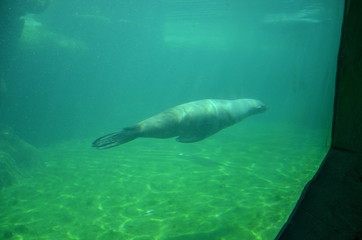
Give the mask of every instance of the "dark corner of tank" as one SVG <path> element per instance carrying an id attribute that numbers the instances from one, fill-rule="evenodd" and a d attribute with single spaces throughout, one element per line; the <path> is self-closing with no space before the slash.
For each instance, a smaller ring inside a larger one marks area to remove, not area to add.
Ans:
<path id="1" fill-rule="evenodd" d="M 345 13 L 341 41 L 336 79 L 336 96 L 335 101 L 332 143 L 331 148 L 315 177 L 306 187 L 298 203 L 286 224 L 276 239 L 280 240 L 287 239 L 353 239 L 357 240 L 362 239 L 362 204 L 362 187 L 362 110 L 361 105 L 362 83 L 361 78 L 362 74 L 361 59 L 362 47 L 360 43 L 362 39 L 361 29 L 362 23 L 362 2 L 357 0 L 346 0 Z"/>
<path id="2" fill-rule="evenodd" d="M 7 86 L 9 79 L 6 78 L 6 73 L 10 63 L 18 46 L 18 42 L 21 37 L 24 26 L 23 16 L 29 13 L 34 14 L 38 14 L 44 11 L 50 5 L 50 0 L 2 0 L 0 6 L 0 24 L 1 28 L 0 35 L 0 86 L 0 116 L 6 115 L 6 110 L 8 90 Z M 32 175 L 35 170 L 43 165 L 43 163 L 40 152 L 32 145 L 17 135 L 10 124 L 4 121 L 4 117 L 0 117 L 0 190 L 19 182 L 24 178 Z"/>

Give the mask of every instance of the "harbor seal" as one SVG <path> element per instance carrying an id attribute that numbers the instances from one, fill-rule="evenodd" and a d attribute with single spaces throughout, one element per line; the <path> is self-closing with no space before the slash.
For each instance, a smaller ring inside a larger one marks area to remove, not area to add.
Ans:
<path id="1" fill-rule="evenodd" d="M 264 112 L 266 108 L 265 104 L 258 100 L 252 99 L 239 99 L 233 100 L 211 99 L 205 99 L 182 104 L 174 107 L 160 113 L 129 127 L 124 128 L 119 132 L 109 134 L 99 138 L 93 142 L 92 146 L 98 149 L 105 149 L 126 143 L 140 137 L 147 138 L 167 138 L 176 137 L 177 142 L 187 143 L 196 142 L 204 139 L 218 132 L 223 129 L 232 125 L 251 115 Z"/>

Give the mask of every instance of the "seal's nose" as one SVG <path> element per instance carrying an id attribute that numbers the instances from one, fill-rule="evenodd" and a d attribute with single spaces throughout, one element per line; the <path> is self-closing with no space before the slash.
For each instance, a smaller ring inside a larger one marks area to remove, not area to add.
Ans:
<path id="1" fill-rule="evenodd" d="M 269 109 L 269 106 L 263 103 L 261 106 L 260 112 L 264 112 Z"/>

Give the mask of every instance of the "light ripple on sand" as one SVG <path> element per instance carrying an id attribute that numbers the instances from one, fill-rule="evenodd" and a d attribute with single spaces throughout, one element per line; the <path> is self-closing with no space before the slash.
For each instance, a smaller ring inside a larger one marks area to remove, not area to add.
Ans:
<path id="1" fill-rule="evenodd" d="M 0 235 L 7 231 L 18 238 L 31 239 L 155 239 L 163 240 L 172 239 L 197 239 L 197 237 L 207 237 L 211 239 L 272 239 L 286 220 L 306 182 L 312 177 L 323 157 L 327 148 L 318 143 L 318 137 L 307 137 L 295 130 L 275 132 L 269 135 L 262 131 L 253 135 L 253 140 L 243 136 L 240 142 L 221 134 L 219 138 L 215 137 L 196 144 L 180 144 L 170 140 L 161 140 L 141 139 L 127 145 L 105 151 L 97 151 L 88 147 L 90 140 L 68 142 L 44 150 L 47 161 L 47 167 L 35 177 L 26 179 L 19 185 L 6 189 L 2 192 L 0 210 L 1 214 Z M 154 211 L 150 214 L 146 214 L 150 210 Z"/>

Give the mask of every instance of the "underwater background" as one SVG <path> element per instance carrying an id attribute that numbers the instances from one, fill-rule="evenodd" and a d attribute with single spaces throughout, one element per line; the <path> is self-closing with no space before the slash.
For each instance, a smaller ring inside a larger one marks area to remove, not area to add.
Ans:
<path id="1" fill-rule="evenodd" d="M 233 0 L 160 0 L 150 1 L 112 0 L 108 1 L 94 0 L 36 0 L 24 2 L 47 6 L 40 12 L 24 14 L 19 17 L 22 24 L 18 39 L 0 60 L 0 174 L 3 187 L 0 193 L 0 239 L 59 239 L 206 240 L 273 239 L 287 220 L 304 187 L 316 172 L 330 146 L 336 66 L 344 4 L 343 0 L 259 0 L 255 1 Z M 269 107 L 266 112 L 248 118 L 200 142 L 183 144 L 171 139 L 139 139 L 112 149 L 96 150 L 91 147 L 92 141 L 105 134 L 117 131 L 176 105 L 205 98 L 222 99 L 252 98 L 262 100 Z M 8 183 L 7 177 L 16 179 L 13 184 Z M 7 25 L 9 29 L 19 26 Z"/>

